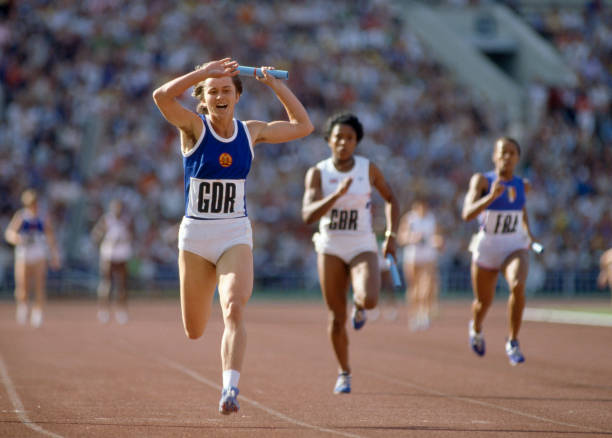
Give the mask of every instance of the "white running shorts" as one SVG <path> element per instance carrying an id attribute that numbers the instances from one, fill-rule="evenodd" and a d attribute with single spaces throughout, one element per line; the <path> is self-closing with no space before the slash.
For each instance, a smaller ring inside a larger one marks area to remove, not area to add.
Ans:
<path id="1" fill-rule="evenodd" d="M 252 231 L 250 221 L 248 217 L 230 219 L 210 220 L 202 220 L 183 217 L 179 230 L 178 243 L 178 249 L 188 251 L 203 257 L 215 265 L 223 253 L 231 247 L 241 244 L 247 245 L 252 249 L 253 245 L 252 240 Z"/>
<path id="2" fill-rule="evenodd" d="M 327 254 L 334 255 L 340 258 L 347 264 L 358 255 L 365 252 L 371 252 L 378 253 L 378 247 L 374 233 L 360 234 L 337 234 L 331 235 L 318 232 L 313 235 L 313 240 L 316 252 L 322 254 Z"/>
<path id="3" fill-rule="evenodd" d="M 472 261 L 481 267 L 488 269 L 496 270 L 500 269 L 508 256 L 518 250 L 527 249 L 529 244 L 528 237 L 522 234 L 511 236 L 495 236 L 487 234 L 483 231 L 480 231 L 472 237 L 469 248 L 472 254 Z"/>

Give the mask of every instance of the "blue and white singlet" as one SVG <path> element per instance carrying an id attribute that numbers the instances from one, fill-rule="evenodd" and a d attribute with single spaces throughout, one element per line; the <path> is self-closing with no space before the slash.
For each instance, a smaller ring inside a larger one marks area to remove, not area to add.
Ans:
<path id="1" fill-rule="evenodd" d="M 249 172 L 254 154 L 250 135 L 245 123 L 234 119 L 234 134 L 229 138 L 223 138 L 214 131 L 207 117 L 199 115 L 203 122 L 203 129 L 201 135 L 196 144 L 190 151 L 183 155 L 185 194 L 185 217 L 193 219 L 206 220 L 227 219 L 247 217 L 245 190 L 246 177 Z"/>
<path id="2" fill-rule="evenodd" d="M 18 232 L 21 238 L 21 242 L 15 246 L 15 254 L 16 258 L 23 260 L 29 263 L 45 259 L 47 256 L 47 245 L 44 222 L 40 216 L 36 216 L 25 209 L 22 212 L 22 222 Z"/>
<path id="3" fill-rule="evenodd" d="M 526 200 L 524 183 L 522 178 L 515 176 L 509 181 L 500 181 L 507 189 L 485 209 L 478 217 L 479 229 L 488 235 L 503 236 L 524 235 L 525 231 L 523 225 L 523 210 Z M 491 171 L 484 174 L 489 183 L 488 194 L 493 183 L 497 178 L 495 171 Z"/>

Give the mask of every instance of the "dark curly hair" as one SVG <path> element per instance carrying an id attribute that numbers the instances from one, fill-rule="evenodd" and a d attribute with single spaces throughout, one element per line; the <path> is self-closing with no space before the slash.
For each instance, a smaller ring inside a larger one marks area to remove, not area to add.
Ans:
<path id="1" fill-rule="evenodd" d="M 501 136 L 503 137 L 499 137 L 496 141 L 495 144 L 496 146 L 499 141 L 511 143 L 516 147 L 519 157 L 521 154 L 521 148 L 518 142 L 518 141 L 511 137 L 505 136 Z"/>
<path id="2" fill-rule="evenodd" d="M 357 141 L 358 142 L 362 139 L 364 134 L 362 125 L 358 118 L 354 114 L 347 112 L 343 112 L 334 115 L 329 118 L 326 122 L 325 132 L 324 137 L 327 142 L 335 125 L 342 124 L 348 125 L 352 127 L 356 133 Z"/>

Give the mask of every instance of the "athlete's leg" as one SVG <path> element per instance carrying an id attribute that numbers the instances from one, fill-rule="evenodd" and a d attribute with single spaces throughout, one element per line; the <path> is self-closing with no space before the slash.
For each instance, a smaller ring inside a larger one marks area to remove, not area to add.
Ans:
<path id="1" fill-rule="evenodd" d="M 318 273 L 323 297 L 328 308 L 329 313 L 328 332 L 341 372 L 345 372 L 350 373 L 349 357 L 348 350 L 348 337 L 346 329 L 347 311 L 347 292 L 349 284 L 349 273 L 348 268 L 344 261 L 338 257 L 333 255 L 319 253 L 317 257 Z"/>
<path id="2" fill-rule="evenodd" d="M 14 266 L 15 289 L 16 311 L 16 319 L 19 324 L 24 324 L 27 322 L 28 310 L 28 291 L 30 286 L 28 280 L 27 269 L 27 265 L 25 261 L 21 259 L 16 259 Z"/>
<path id="3" fill-rule="evenodd" d="M 376 307 L 380 293 L 381 279 L 378 263 L 378 254 L 374 252 L 365 252 L 358 255 L 352 259 L 349 266 L 350 270 L 351 281 L 353 289 L 353 299 L 358 309 L 371 309 Z"/>
<path id="4" fill-rule="evenodd" d="M 110 307 L 110 295 L 112 284 L 111 261 L 107 259 L 101 258 L 99 267 L 100 275 L 100 281 L 97 289 L 98 305 L 98 317 L 101 322 L 108 322 Z"/>
<path id="5" fill-rule="evenodd" d="M 413 313 L 416 305 L 414 292 L 415 293 L 414 287 L 416 274 L 415 269 L 415 265 L 412 261 L 405 260 L 403 264 L 403 270 L 405 282 L 405 302 L 408 316 Z"/>
<path id="6" fill-rule="evenodd" d="M 525 305 L 525 287 L 528 270 L 528 254 L 527 250 L 520 250 L 511 254 L 506 260 L 502 268 L 509 287 L 510 292 L 508 302 L 509 340 L 513 340 L 517 338 L 521 326 L 523 310 Z"/>
<path id="7" fill-rule="evenodd" d="M 111 265 L 111 278 L 114 278 L 116 294 L 116 308 L 115 313 L 117 321 L 121 324 L 124 324 L 128 322 L 127 304 L 127 290 L 126 286 L 127 270 L 125 260 L 120 262 L 113 262 Z"/>
<path id="8" fill-rule="evenodd" d="M 44 259 L 33 263 L 29 264 L 27 271 L 28 271 L 28 277 L 32 279 L 34 288 L 35 300 L 31 313 L 31 324 L 35 327 L 40 327 L 42 323 L 43 319 L 42 313 L 46 297 L 46 285 L 47 265 L 47 261 Z"/>
<path id="9" fill-rule="evenodd" d="M 247 245 L 241 244 L 232 247 L 223 253 L 217 262 L 216 268 L 220 301 L 224 322 L 224 330 L 221 347 L 222 367 L 224 371 L 229 370 L 241 371 L 246 347 L 247 336 L 244 321 L 244 309 L 252 293 L 253 285 L 253 260 L 251 248 Z"/>
<path id="10" fill-rule="evenodd" d="M 471 268 L 471 275 L 474 298 L 472 305 L 472 319 L 474 324 L 474 328 L 477 333 L 482 332 L 482 323 L 493 301 L 498 274 L 498 270 L 494 270 L 481 267 L 472 261 Z"/>
<path id="11" fill-rule="evenodd" d="M 179 270 L 181 305 L 183 323 L 185 332 L 188 338 L 195 339 L 199 338 L 203 333 L 211 312 L 212 300 L 217 282 L 215 266 L 210 262 L 200 256 L 185 250 L 179 250 L 178 262 Z"/>

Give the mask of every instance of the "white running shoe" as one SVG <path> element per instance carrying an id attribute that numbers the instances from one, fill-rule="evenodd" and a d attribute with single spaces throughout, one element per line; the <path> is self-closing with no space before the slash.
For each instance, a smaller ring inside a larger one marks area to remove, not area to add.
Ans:
<path id="1" fill-rule="evenodd" d="M 110 320 L 110 315 L 109 311 L 104 309 L 100 309 L 97 313 L 97 317 L 100 323 L 105 324 L 107 324 Z"/>
<path id="2" fill-rule="evenodd" d="M 123 310 L 117 310 L 115 313 L 115 318 L 117 322 L 121 325 L 126 325 L 129 319 L 127 311 Z"/>
<path id="3" fill-rule="evenodd" d="M 31 314 L 30 320 L 30 324 L 35 328 L 37 328 L 41 327 L 43 320 L 43 314 L 41 309 L 39 308 L 33 308 Z"/>
<path id="4" fill-rule="evenodd" d="M 27 304 L 23 303 L 19 303 L 17 304 L 16 313 L 16 320 L 19 325 L 24 325 L 27 323 L 28 317 L 28 308 Z"/>

